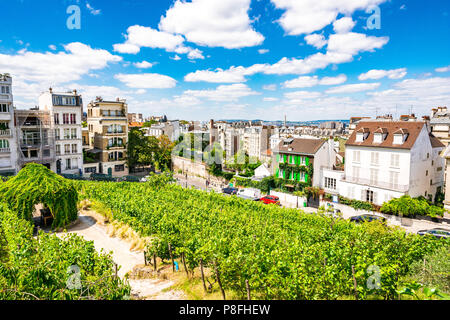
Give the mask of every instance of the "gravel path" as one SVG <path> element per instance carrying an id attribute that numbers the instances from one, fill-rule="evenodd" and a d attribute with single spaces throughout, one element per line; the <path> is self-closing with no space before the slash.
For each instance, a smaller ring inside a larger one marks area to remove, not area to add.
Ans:
<path id="1" fill-rule="evenodd" d="M 88 241 L 93 241 L 96 250 L 100 252 L 102 250 L 108 253 L 112 252 L 112 257 L 115 263 L 119 265 L 118 275 L 122 278 L 136 266 L 144 264 L 144 259 L 143 252 L 134 252 L 130 251 L 130 244 L 122 239 L 115 237 L 110 237 L 106 231 L 106 227 L 101 225 L 92 217 L 85 215 L 80 215 L 78 221 L 70 228 L 67 233 L 74 233 L 81 236 Z M 184 293 L 180 291 L 176 291 L 166 290 L 174 284 L 172 281 L 159 279 L 142 279 L 138 280 L 128 280 L 132 289 L 131 294 L 140 299 L 165 300 L 178 300 L 184 298 Z"/>

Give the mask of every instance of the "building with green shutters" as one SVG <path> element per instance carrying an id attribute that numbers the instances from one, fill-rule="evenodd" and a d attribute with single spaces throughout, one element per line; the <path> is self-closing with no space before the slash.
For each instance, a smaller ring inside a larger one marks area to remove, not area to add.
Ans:
<path id="1" fill-rule="evenodd" d="M 291 181 L 295 184 L 302 184 L 310 186 L 320 186 L 320 177 L 322 168 L 331 168 L 336 162 L 336 153 L 333 147 L 333 143 L 327 140 L 319 139 L 291 138 L 280 142 L 278 146 L 273 150 L 274 158 L 273 173 L 276 178 L 280 178 Z"/>

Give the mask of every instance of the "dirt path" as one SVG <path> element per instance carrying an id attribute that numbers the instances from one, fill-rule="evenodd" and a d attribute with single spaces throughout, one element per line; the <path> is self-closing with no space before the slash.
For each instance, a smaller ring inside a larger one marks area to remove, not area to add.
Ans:
<path id="1" fill-rule="evenodd" d="M 112 252 L 112 257 L 115 263 L 119 265 L 118 275 L 122 278 L 136 266 L 144 264 L 144 259 L 143 252 L 134 252 L 130 251 L 130 243 L 116 237 L 109 237 L 106 227 L 98 223 L 93 217 L 85 215 L 80 215 L 78 221 L 73 226 L 69 228 L 67 233 L 74 233 L 81 236 L 88 241 L 93 241 L 96 250 L 100 252 L 102 250 L 108 253 Z M 130 278 L 129 282 L 132 289 L 132 295 L 140 299 L 165 300 L 176 300 L 184 298 L 184 292 L 168 290 L 174 283 L 172 281 L 159 279 L 147 279 L 131 280 Z"/>

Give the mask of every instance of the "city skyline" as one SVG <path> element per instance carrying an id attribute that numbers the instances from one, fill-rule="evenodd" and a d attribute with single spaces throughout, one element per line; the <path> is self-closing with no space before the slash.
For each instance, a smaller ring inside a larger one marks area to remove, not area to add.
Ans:
<path id="1" fill-rule="evenodd" d="M 372 116 L 388 113 L 398 116 L 413 111 L 417 116 L 428 115 L 431 108 L 446 105 L 450 98 L 450 62 L 444 52 L 449 52 L 450 5 L 444 1 L 433 2 L 425 7 L 418 1 L 354 0 L 336 5 L 336 1 L 324 1 L 321 7 L 311 6 L 311 1 L 295 2 L 279 0 L 233 0 L 229 2 L 197 0 L 191 2 L 169 1 L 120 1 L 113 6 L 101 0 L 43 1 L 16 0 L 3 4 L 4 12 L 12 12 L 4 17 L 4 31 L 0 40 L 0 72 L 12 74 L 14 99 L 17 109 L 31 108 L 37 104 L 40 93 L 52 86 L 57 92 L 77 89 L 83 97 L 85 111 L 89 102 L 99 96 L 110 100 L 118 97 L 127 99 L 130 111 L 147 115 L 166 114 L 170 118 L 191 120 L 240 119 L 283 120 L 285 113 L 290 121 L 306 121 L 344 119 L 354 116 Z M 73 5 L 80 9 L 80 15 L 70 10 Z M 27 24 L 17 24 L 19 15 Z"/>

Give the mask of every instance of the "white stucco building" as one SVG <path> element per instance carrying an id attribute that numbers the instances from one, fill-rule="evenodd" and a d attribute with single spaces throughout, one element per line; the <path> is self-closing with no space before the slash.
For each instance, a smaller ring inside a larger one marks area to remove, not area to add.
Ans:
<path id="1" fill-rule="evenodd" d="M 51 125 L 55 141 L 55 148 L 56 161 L 51 170 L 58 173 L 73 174 L 80 174 L 83 166 L 82 125 L 83 104 L 81 96 L 76 91 L 63 93 L 55 93 L 50 87 L 49 91 L 42 93 L 39 98 L 39 110 L 50 112 Z"/>
<path id="2" fill-rule="evenodd" d="M 16 134 L 14 116 L 13 98 L 12 89 L 12 77 L 8 74 L 0 74 L 0 175 L 10 175 L 16 173 L 17 161 L 17 151 Z"/>
<path id="3" fill-rule="evenodd" d="M 445 147 L 437 138 L 430 134 L 425 122 L 385 121 L 368 121 L 359 122 L 346 144 L 345 171 L 340 182 L 337 182 L 337 189 L 340 195 L 353 199 L 371 202 L 380 206 L 386 201 L 408 194 L 412 197 L 424 196 L 433 200 L 437 192 L 442 191 L 444 179 L 444 159 L 439 155 Z M 323 179 L 330 178 L 330 174 L 323 172 Z"/>

